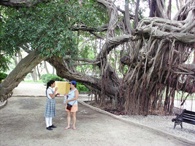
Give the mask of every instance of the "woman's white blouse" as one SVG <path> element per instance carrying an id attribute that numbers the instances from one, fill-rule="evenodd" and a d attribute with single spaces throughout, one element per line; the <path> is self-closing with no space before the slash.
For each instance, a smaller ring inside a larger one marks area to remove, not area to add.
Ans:
<path id="1" fill-rule="evenodd" d="M 50 95 L 48 94 L 53 94 L 54 93 L 53 88 L 49 87 L 47 90 L 47 97 L 50 99 L 52 99 Z"/>

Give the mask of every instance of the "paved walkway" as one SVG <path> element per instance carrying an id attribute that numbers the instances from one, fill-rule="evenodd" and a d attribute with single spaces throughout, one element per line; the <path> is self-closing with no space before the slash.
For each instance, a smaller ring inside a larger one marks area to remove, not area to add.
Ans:
<path id="1" fill-rule="evenodd" d="M 77 146 L 124 146 L 128 145 L 135 146 L 162 146 L 166 145 L 173 146 L 189 146 L 195 144 L 184 139 L 178 139 L 177 137 L 167 134 L 161 132 L 157 130 L 152 129 L 136 124 L 129 122 L 121 120 L 113 115 L 100 110 L 99 111 L 95 108 L 89 106 L 89 107 L 79 104 L 79 111 L 77 115 L 77 130 L 63 130 L 66 125 L 66 115 L 64 111 L 64 105 L 62 104 L 63 98 L 58 96 L 56 99 L 57 102 L 56 107 L 57 115 L 54 119 L 54 122 L 58 127 L 52 131 L 47 131 L 45 128 L 45 123 L 43 115 L 44 111 L 45 104 L 45 100 L 44 96 L 45 88 L 42 84 L 37 84 L 35 85 L 26 83 L 24 84 L 20 84 L 14 91 L 14 96 L 9 99 L 8 105 L 4 108 L 0 110 L 0 146 L 35 146 L 62 146 L 66 145 Z M 87 97 L 80 97 L 80 103 L 82 103 L 82 99 Z"/>

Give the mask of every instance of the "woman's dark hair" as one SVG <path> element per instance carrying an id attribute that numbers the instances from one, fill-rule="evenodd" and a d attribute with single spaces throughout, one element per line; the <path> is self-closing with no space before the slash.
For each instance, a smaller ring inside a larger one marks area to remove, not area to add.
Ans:
<path id="1" fill-rule="evenodd" d="M 56 81 L 52 80 L 49 80 L 51 81 L 47 82 L 47 86 L 46 89 L 47 89 Z"/>
<path id="2" fill-rule="evenodd" d="M 72 84 L 75 88 L 76 88 L 76 85 Z M 71 88 L 70 89 L 71 91 Z"/>

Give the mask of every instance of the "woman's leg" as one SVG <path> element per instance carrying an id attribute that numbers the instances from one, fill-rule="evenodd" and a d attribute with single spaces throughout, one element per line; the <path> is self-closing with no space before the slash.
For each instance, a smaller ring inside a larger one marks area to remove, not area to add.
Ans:
<path id="1" fill-rule="evenodd" d="M 72 128 L 75 129 L 76 129 L 76 112 L 72 112 L 73 125 Z"/>
<path id="2" fill-rule="evenodd" d="M 52 117 L 50 117 L 49 120 L 49 126 L 52 126 Z"/>
<path id="3" fill-rule="evenodd" d="M 49 120 L 51 118 L 47 117 L 45 118 L 46 126 L 47 127 L 51 126 L 50 125 Z"/>
<path id="4" fill-rule="evenodd" d="M 64 129 L 69 129 L 70 127 L 71 116 L 70 115 L 70 111 L 67 111 L 67 127 Z"/>
<path id="5" fill-rule="evenodd" d="M 50 126 L 50 118 L 48 117 L 45 118 L 46 124 L 46 129 L 48 130 L 52 130 L 52 128 Z"/>

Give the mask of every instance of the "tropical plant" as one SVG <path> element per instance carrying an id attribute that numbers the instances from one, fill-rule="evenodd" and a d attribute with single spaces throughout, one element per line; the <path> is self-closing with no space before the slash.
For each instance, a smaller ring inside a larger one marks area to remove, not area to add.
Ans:
<path id="1" fill-rule="evenodd" d="M 1 84 L 2 80 L 6 78 L 7 76 L 7 74 L 5 73 L 1 73 L 0 71 L 0 82 Z"/>

